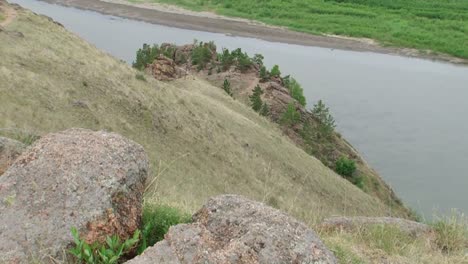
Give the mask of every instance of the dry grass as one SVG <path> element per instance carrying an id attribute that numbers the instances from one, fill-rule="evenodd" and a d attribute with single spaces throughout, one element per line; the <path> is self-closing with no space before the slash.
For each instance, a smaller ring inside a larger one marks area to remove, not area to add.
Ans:
<path id="1" fill-rule="evenodd" d="M 421 235 L 415 237 L 403 232 L 397 227 L 389 225 L 385 225 L 363 226 L 352 231 L 325 231 L 321 232 L 321 237 L 339 259 L 341 263 L 348 263 L 352 264 L 363 263 L 410 263 L 433 264 L 437 263 L 444 264 L 457 264 L 468 263 L 468 224 L 467 219 L 463 215 L 453 214 L 452 216 L 443 218 L 431 224 L 434 228 L 433 232 Z"/>

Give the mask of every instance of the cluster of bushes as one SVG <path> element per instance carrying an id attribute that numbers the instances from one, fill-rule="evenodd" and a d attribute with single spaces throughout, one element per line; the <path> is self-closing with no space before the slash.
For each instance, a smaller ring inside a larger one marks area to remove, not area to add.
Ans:
<path id="1" fill-rule="evenodd" d="M 215 42 L 207 42 L 209 43 L 199 42 L 195 41 L 193 50 L 192 51 L 191 56 L 191 60 L 193 65 L 197 65 L 198 69 L 199 70 L 204 69 L 208 63 L 210 63 L 212 59 L 213 53 L 216 52 L 216 47 L 214 43 Z"/>
<path id="2" fill-rule="evenodd" d="M 168 231 L 171 226 L 183 223 L 189 223 L 191 219 L 190 215 L 186 214 L 175 208 L 167 206 L 145 206 L 142 217 L 143 227 L 141 231 L 137 230 L 132 237 L 122 242 L 116 235 L 106 238 L 106 242 L 102 244 L 97 243 L 89 244 L 81 238 L 76 228 L 71 230 L 75 245 L 69 251 L 75 258 L 77 263 L 94 264 L 111 264 L 122 263 L 122 261 L 140 254 L 147 248 L 164 239 L 164 236 Z"/>
<path id="3" fill-rule="evenodd" d="M 236 68 L 236 69 L 242 72 L 245 72 L 251 68 L 253 64 L 254 60 L 247 55 L 247 53 L 241 51 L 243 50 L 239 48 L 230 52 L 228 49 L 223 49 L 221 53 L 218 54 L 218 60 L 221 64 L 221 68 L 225 71 L 229 69 L 233 64 Z M 254 58 L 258 60 L 260 58 Z"/>
<path id="4" fill-rule="evenodd" d="M 301 105 L 305 107 L 306 105 L 306 99 L 304 95 L 303 94 L 303 89 L 299 83 L 293 78 L 288 75 L 289 76 L 287 76 L 283 78 L 283 82 L 285 86 L 289 91 L 291 95 L 291 97 L 297 100 Z"/>

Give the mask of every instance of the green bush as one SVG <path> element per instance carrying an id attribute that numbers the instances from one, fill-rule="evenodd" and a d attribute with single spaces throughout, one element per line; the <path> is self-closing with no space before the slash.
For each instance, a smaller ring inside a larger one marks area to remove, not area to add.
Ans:
<path id="1" fill-rule="evenodd" d="M 292 98 L 296 99 L 301 105 L 305 107 L 306 105 L 306 99 L 304 95 L 303 94 L 303 89 L 299 83 L 293 78 L 291 78 L 288 74 L 283 80 L 285 85 L 288 89 L 290 93 Z"/>
<path id="2" fill-rule="evenodd" d="M 164 239 L 164 236 L 168 231 L 171 226 L 176 225 L 182 223 L 191 223 L 191 215 L 181 212 L 179 209 L 164 205 L 152 206 L 148 205 L 144 207 L 142 219 L 143 225 L 143 229 L 141 241 L 138 250 L 139 253 L 143 252 L 145 248 L 152 246 L 156 243 Z"/>
<path id="3" fill-rule="evenodd" d="M 260 54 L 255 54 L 253 58 L 252 59 L 253 62 L 259 66 L 263 66 L 263 64 L 264 56 Z"/>
<path id="4" fill-rule="evenodd" d="M 257 112 L 258 112 L 262 109 L 263 103 L 261 97 L 261 96 L 263 93 L 263 92 L 260 86 L 258 85 L 254 88 L 253 93 L 253 94 L 249 96 L 251 103 L 252 108 Z"/>
<path id="5" fill-rule="evenodd" d="M 281 71 L 280 73 L 279 67 L 278 65 L 274 65 L 270 72 L 271 76 L 278 77 L 282 76 L 281 75 Z"/>
<path id="6" fill-rule="evenodd" d="M 101 245 L 97 243 L 90 245 L 85 241 L 81 239 L 78 232 L 76 228 L 72 227 L 71 232 L 74 240 L 75 246 L 68 251 L 75 257 L 78 263 L 95 264 L 113 264 L 118 263 L 121 258 L 125 255 L 131 252 L 135 247 L 140 239 L 140 231 L 138 230 L 134 233 L 133 237 L 126 240 L 122 242 L 117 235 L 112 236 L 106 238 L 106 243 Z"/>
<path id="7" fill-rule="evenodd" d="M 345 157 L 340 157 L 336 162 L 335 167 L 335 171 L 339 174 L 348 178 L 352 178 L 356 170 L 356 164 L 354 160 L 349 159 Z"/>
<path id="8" fill-rule="evenodd" d="M 333 117 L 330 113 L 329 108 L 325 106 L 325 105 L 322 100 L 319 100 L 317 104 L 315 104 L 313 109 L 312 110 L 312 114 L 320 123 L 320 131 L 323 135 L 327 136 L 331 135 L 335 128 L 336 127 L 334 118 Z"/>
<path id="9" fill-rule="evenodd" d="M 231 84 L 230 84 L 229 80 L 225 79 L 223 83 L 223 87 L 222 87 L 225 92 L 232 97 L 233 95 L 231 88 Z"/>
<path id="10" fill-rule="evenodd" d="M 133 67 L 137 69 L 142 70 L 149 64 L 150 64 L 159 56 L 160 52 L 159 46 L 155 45 L 151 46 L 145 43 L 142 48 L 137 51 L 136 56 L 136 60 L 137 61 L 133 62 Z"/>
<path id="11" fill-rule="evenodd" d="M 218 54 L 218 59 L 220 62 L 223 70 L 225 71 L 227 70 L 233 65 L 234 61 L 234 57 L 233 57 L 228 49 L 224 49 L 223 48 L 222 53 Z"/>
<path id="12" fill-rule="evenodd" d="M 301 116 L 300 112 L 297 111 L 294 103 L 292 102 L 290 102 L 287 107 L 286 111 L 282 114 L 281 121 L 283 124 L 288 126 L 292 126 L 296 124 L 300 121 L 301 117 Z"/>
<path id="13" fill-rule="evenodd" d="M 145 81 L 146 82 L 147 81 L 145 77 L 142 73 L 137 73 L 135 76 L 136 79 L 141 81 Z"/>
<path id="14" fill-rule="evenodd" d="M 209 62 L 211 61 L 212 57 L 212 52 L 209 47 L 210 46 L 206 45 L 202 42 L 195 44 L 195 48 L 192 51 L 191 56 L 191 60 L 193 65 L 197 65 L 199 70 L 204 69 Z"/>
<path id="15" fill-rule="evenodd" d="M 268 105 L 264 102 L 261 109 L 260 110 L 260 115 L 264 116 L 268 116 L 270 113 Z"/>
<path id="16" fill-rule="evenodd" d="M 267 71 L 265 66 L 262 65 L 260 68 L 259 75 L 260 81 L 263 82 L 268 81 L 269 79 L 269 75 L 270 75 L 268 71 Z"/>

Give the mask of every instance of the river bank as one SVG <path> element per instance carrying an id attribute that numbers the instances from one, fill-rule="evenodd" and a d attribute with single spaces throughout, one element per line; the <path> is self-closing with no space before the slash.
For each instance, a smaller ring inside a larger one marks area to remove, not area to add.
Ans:
<path id="1" fill-rule="evenodd" d="M 402 48 L 384 47 L 372 40 L 368 39 L 364 39 L 350 38 L 338 36 L 324 36 L 314 35 L 292 31 L 281 27 L 272 26 L 257 22 L 243 19 L 230 18 L 213 14 L 208 12 L 196 12 L 190 11 L 180 8 L 159 4 L 136 4 L 121 0 L 108 0 L 104 1 L 86 0 L 40 0 L 49 3 L 86 10 L 94 11 L 105 14 L 156 24 L 186 29 L 204 31 L 215 33 L 221 33 L 234 36 L 256 38 L 268 41 L 308 46 L 312 46 L 335 49 L 388 54 L 448 62 L 458 64 L 468 64 L 467 60 L 442 54 L 437 54 L 430 52 L 424 52 L 413 49 Z"/>

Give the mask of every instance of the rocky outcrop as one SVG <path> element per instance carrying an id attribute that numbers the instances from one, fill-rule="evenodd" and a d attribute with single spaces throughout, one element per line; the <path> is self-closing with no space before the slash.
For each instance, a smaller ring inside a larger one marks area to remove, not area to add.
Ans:
<path id="1" fill-rule="evenodd" d="M 321 226 L 323 228 L 327 230 L 340 229 L 340 230 L 351 231 L 358 228 L 364 228 L 375 225 L 391 225 L 396 227 L 402 231 L 413 236 L 418 236 L 426 234 L 432 231 L 428 225 L 405 219 L 389 217 L 333 217 L 331 218 L 325 219 Z"/>
<path id="2" fill-rule="evenodd" d="M 182 72 L 180 68 L 176 65 L 172 59 L 166 57 L 161 55 L 151 64 L 147 67 L 148 71 L 152 74 L 155 79 L 163 81 L 168 81 L 176 79 L 181 77 L 182 76 Z"/>
<path id="3" fill-rule="evenodd" d="M 25 148 L 26 146 L 20 142 L 8 138 L 0 137 L 0 175 L 2 175 L 8 168 L 13 162 L 21 153 Z"/>
<path id="4" fill-rule="evenodd" d="M 205 206 L 193 216 L 194 223 L 174 226 L 170 228 L 165 240 L 146 250 L 143 254 L 126 263 L 129 264 L 147 264 L 158 263 L 162 264 L 203 263 L 223 264 L 236 263 L 336 263 L 336 259 L 331 252 L 327 250 L 315 233 L 304 225 L 281 212 L 265 205 L 236 195 L 222 195 L 209 200 Z"/>
<path id="5" fill-rule="evenodd" d="M 98 132 L 82 129 L 71 129 L 66 131 L 47 135 L 39 140 L 19 157 L 0 179 L 0 263 L 28 263 L 30 257 L 41 263 L 50 263 L 51 259 L 61 259 L 66 247 L 72 242 L 71 227 L 76 227 L 87 242 L 103 241 L 107 235 L 116 234 L 123 239 L 129 238 L 140 225 L 142 197 L 148 170 L 147 156 L 141 146 L 119 135 L 102 131 Z"/>

